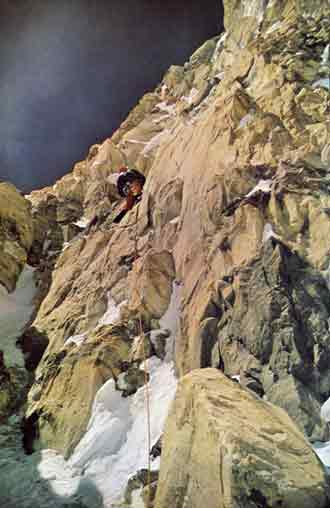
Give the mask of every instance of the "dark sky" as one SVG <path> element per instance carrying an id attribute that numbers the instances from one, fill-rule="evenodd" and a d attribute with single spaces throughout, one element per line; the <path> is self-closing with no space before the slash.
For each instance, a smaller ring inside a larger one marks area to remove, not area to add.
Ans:
<path id="1" fill-rule="evenodd" d="M 169 65 L 183 63 L 200 44 L 221 31 L 222 15 L 221 2 L 216 0 L 0 0 L 0 179 L 8 179 L 25 191 L 52 183 L 71 169 L 73 163 L 84 158 L 89 146 L 109 136 L 145 92 L 154 88 Z"/>

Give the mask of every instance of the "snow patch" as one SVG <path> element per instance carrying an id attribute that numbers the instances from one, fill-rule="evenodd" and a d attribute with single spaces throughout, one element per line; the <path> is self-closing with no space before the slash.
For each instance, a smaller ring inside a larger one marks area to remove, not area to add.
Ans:
<path id="1" fill-rule="evenodd" d="M 83 497 L 88 506 L 92 508 L 100 506 L 95 498 L 95 492 L 102 496 L 104 508 L 110 508 L 122 500 L 128 479 L 141 469 L 148 467 L 148 441 L 146 399 L 146 386 L 139 388 L 135 394 L 124 399 L 119 391 L 117 391 L 114 380 L 110 379 L 98 391 L 95 398 L 87 431 L 67 462 L 57 452 L 50 450 L 42 452 L 41 461 L 38 467 L 41 478 L 46 479 L 54 491 L 66 499 L 81 490 L 82 483 L 86 486 Z M 171 331 L 172 335 L 168 340 L 165 362 L 155 357 L 150 358 L 143 367 L 148 370 L 149 377 L 148 388 L 150 407 L 151 443 L 157 442 L 162 433 L 169 408 L 175 394 L 177 383 L 175 376 L 172 352 L 177 331 L 180 312 L 181 286 L 178 282 L 174 282 L 170 304 L 160 323 L 162 327 Z M 109 295 L 109 307 L 103 318 L 112 320 L 118 309 Z M 133 497 L 133 507 L 139 508 L 140 494 L 138 490 Z M 159 469 L 159 457 L 152 464 L 152 469 Z"/>
<path id="2" fill-rule="evenodd" d="M 17 366 L 24 367 L 24 358 L 20 349 L 16 347 L 16 339 L 20 334 L 28 321 L 33 311 L 33 300 L 37 290 L 34 278 L 35 269 L 29 266 L 25 266 L 18 280 L 16 290 L 9 294 L 4 287 L 0 284 L 0 337 L 1 349 L 4 353 L 4 360 L 7 367 Z"/>
<path id="3" fill-rule="evenodd" d="M 330 441 L 326 442 L 317 442 L 313 443 L 313 448 L 316 453 L 323 464 L 327 470 L 328 474 L 330 474 Z M 330 398 L 328 398 L 326 402 L 322 405 L 321 409 L 320 414 L 322 420 L 328 423 L 330 422 Z"/>
<path id="4" fill-rule="evenodd" d="M 92 414 L 86 434 L 76 448 L 69 462 L 71 467 L 80 468 L 86 477 L 93 482 L 104 497 L 105 506 L 110 506 L 122 498 L 128 479 L 139 470 L 147 467 L 148 463 L 146 397 L 146 386 L 141 387 L 133 396 L 125 398 L 121 397 L 121 392 L 116 391 L 114 381 L 109 379 L 97 393 L 93 407 Z M 150 358 L 143 367 L 147 368 L 149 375 L 148 390 L 150 403 L 151 427 L 151 443 L 156 442 L 162 433 L 169 406 L 174 397 L 177 383 L 175 378 L 172 352 L 177 331 L 180 310 L 181 292 L 181 285 L 174 281 L 172 295 L 168 309 L 160 321 L 161 327 L 170 330 L 172 335 L 168 340 L 165 363 L 155 357 Z M 154 461 L 153 468 L 159 467 L 159 461 Z"/>
<path id="5" fill-rule="evenodd" d="M 329 264 L 328 268 L 322 271 L 321 272 L 322 276 L 323 276 L 327 286 L 330 291 L 330 266 Z M 324 407 L 326 403 L 327 404 L 328 401 L 325 402 Z M 329 321 L 328 324 L 330 325 Z M 321 416 L 322 418 L 322 413 Z M 322 407 L 323 409 L 323 406 Z"/>
<path id="6" fill-rule="evenodd" d="M 114 323 L 120 319 L 120 306 L 127 302 L 126 301 L 121 303 L 120 305 L 117 305 L 113 298 L 112 298 L 110 293 L 108 293 L 108 303 L 107 310 L 103 316 L 99 319 L 98 325 L 109 325 Z"/>
<path id="7" fill-rule="evenodd" d="M 161 328 L 169 330 L 171 335 L 169 340 L 167 340 L 166 347 L 166 361 L 169 361 L 173 358 L 174 354 L 175 339 L 176 339 L 179 328 L 180 307 L 181 301 L 182 285 L 179 281 L 174 281 L 172 287 L 172 293 L 170 303 L 168 309 L 160 320 L 160 324 Z"/>
<path id="8" fill-rule="evenodd" d="M 194 88 L 192 88 L 188 96 L 183 96 L 182 99 L 184 100 L 190 105 L 192 104 L 194 99 L 198 93 L 198 89 Z"/>
<path id="9" fill-rule="evenodd" d="M 330 422 L 330 398 L 328 398 L 326 402 L 322 405 L 320 414 L 323 421 L 324 420 L 326 422 Z"/>
<path id="10" fill-rule="evenodd" d="M 228 36 L 228 32 L 224 32 L 221 36 L 216 45 L 215 50 L 213 54 L 211 59 L 211 63 L 214 64 L 216 61 L 222 48 L 223 48 L 225 42 Z"/>
<path id="11" fill-rule="evenodd" d="M 57 495 L 68 497 L 74 495 L 78 487 L 80 480 L 79 478 L 74 478 L 75 471 L 73 470 L 59 453 L 53 450 L 42 450 L 40 453 L 40 462 L 37 467 L 40 477 L 50 482 L 52 488 Z"/>
<path id="12" fill-rule="evenodd" d="M 72 467 L 85 469 L 91 466 L 92 473 L 94 470 L 102 472 L 104 459 L 105 460 L 118 452 L 125 441 L 128 430 L 131 425 L 132 421 L 129 409 L 129 399 L 121 397 L 121 392 L 116 390 L 114 379 L 110 379 L 103 385 L 97 393 L 94 403 L 91 417 L 86 433 L 76 448 L 69 462 Z"/>
<path id="13" fill-rule="evenodd" d="M 225 72 L 221 71 L 222 72 L 217 73 L 214 77 L 218 79 L 219 81 L 223 80 L 224 76 L 225 76 Z"/>
<path id="14" fill-rule="evenodd" d="M 330 64 L 330 44 L 327 44 L 327 45 L 324 50 L 321 57 L 321 65 L 325 67 L 328 67 Z"/>
<path id="15" fill-rule="evenodd" d="M 169 104 L 165 101 L 162 102 L 157 104 L 155 107 L 156 108 L 167 113 L 171 116 L 174 116 L 176 112 L 176 104 Z"/>
<path id="16" fill-rule="evenodd" d="M 73 224 L 83 229 L 87 227 L 88 226 L 90 221 L 89 220 L 87 217 L 84 216 L 75 222 L 73 222 Z"/>
<path id="17" fill-rule="evenodd" d="M 148 461 L 147 436 L 147 421 L 145 405 L 146 397 L 146 386 L 141 387 L 132 397 L 123 398 L 120 392 L 115 390 L 115 384 L 113 380 L 109 380 L 99 391 L 95 401 L 91 419 L 86 434 L 76 448 L 69 462 L 71 467 L 80 468 L 86 477 L 93 481 L 99 491 L 103 493 L 105 506 L 109 506 L 113 503 L 121 499 L 129 477 L 133 475 L 139 470 L 147 467 Z M 156 442 L 161 434 L 170 404 L 174 396 L 176 388 L 173 363 L 162 363 L 159 359 L 154 357 L 148 361 L 150 379 L 148 385 L 150 401 L 151 427 L 151 436 L 152 442 Z"/>
<path id="18" fill-rule="evenodd" d="M 268 34 L 269 34 L 275 31 L 281 27 L 282 23 L 281 21 L 279 21 L 275 22 L 271 27 L 269 27 L 265 33 Z"/>
<path id="19" fill-rule="evenodd" d="M 152 123 L 156 125 L 160 124 L 160 123 L 169 118 L 171 118 L 171 115 L 169 114 L 165 114 L 156 119 L 152 119 Z"/>
<path id="20" fill-rule="evenodd" d="M 43 243 L 42 252 L 44 254 L 46 254 L 51 244 L 51 240 L 47 238 L 46 237 Z"/>
<path id="21" fill-rule="evenodd" d="M 262 241 L 262 243 L 266 243 L 270 238 L 274 238 L 276 237 L 276 233 L 274 231 L 273 227 L 270 223 L 266 223 L 264 227 Z"/>
<path id="22" fill-rule="evenodd" d="M 75 345 L 79 346 L 84 342 L 86 338 L 86 334 L 82 334 L 78 335 L 75 335 L 70 337 L 65 341 L 65 345 L 72 343 L 77 344 Z"/>
<path id="23" fill-rule="evenodd" d="M 313 448 L 316 453 L 323 464 L 327 469 L 328 475 L 330 472 L 330 441 L 328 442 L 317 442 L 313 443 Z"/>
<path id="24" fill-rule="evenodd" d="M 261 191 L 265 193 L 269 193 L 271 192 L 272 180 L 268 179 L 269 180 L 265 180 L 261 179 L 258 183 L 246 196 L 246 197 L 250 197 L 257 193 L 257 192 Z"/>

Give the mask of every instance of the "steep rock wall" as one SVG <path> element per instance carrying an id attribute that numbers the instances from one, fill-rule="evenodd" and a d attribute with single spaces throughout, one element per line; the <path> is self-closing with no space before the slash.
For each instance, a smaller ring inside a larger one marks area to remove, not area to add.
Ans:
<path id="1" fill-rule="evenodd" d="M 47 388 L 33 396 L 52 356 L 66 353 L 66 340 L 74 334 L 89 333 L 104 313 L 108 295 L 121 305 L 121 321 L 134 325 L 141 310 L 146 331 L 153 330 L 169 302 L 169 288 L 174 278 L 182 283 L 181 321 L 175 347 L 177 374 L 181 375 L 200 367 L 217 367 L 229 375 L 240 375 L 242 383 L 285 409 L 310 439 L 327 438 L 327 428 L 319 419 L 320 404 L 330 395 L 330 378 L 326 368 L 330 352 L 329 325 L 330 312 L 328 279 L 330 260 L 328 241 L 330 230 L 329 162 L 328 155 L 329 130 L 326 49 L 330 36 L 328 2 L 244 2 L 225 2 L 227 32 L 222 36 L 206 42 L 183 67 L 172 66 L 158 88 L 144 97 L 111 139 L 91 148 L 87 157 L 53 187 L 31 194 L 33 207 L 39 207 L 48 200 L 56 199 L 59 216 L 56 223 L 74 226 L 80 218 L 81 230 L 58 255 L 49 291 L 32 326 L 49 339 L 49 346 L 37 370 L 36 385 L 31 392 L 28 414 L 47 415 L 47 431 L 40 420 L 40 443 L 56 445 L 61 428 Z M 118 200 L 113 177 L 124 161 L 146 173 L 147 180 L 141 204 L 129 213 L 117 227 L 112 224 L 112 212 Z M 45 377 L 52 389 L 66 380 L 55 375 Z M 96 215 L 96 225 L 84 233 L 84 224 Z M 84 408 L 86 422 L 91 409 L 90 403 Z M 67 451 L 71 445 L 66 444 L 61 450 Z"/>

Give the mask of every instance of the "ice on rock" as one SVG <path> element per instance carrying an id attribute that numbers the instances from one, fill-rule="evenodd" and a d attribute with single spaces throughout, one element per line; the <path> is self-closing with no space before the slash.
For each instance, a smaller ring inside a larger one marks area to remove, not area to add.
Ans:
<path id="1" fill-rule="evenodd" d="M 114 323 L 120 319 L 120 306 L 127 302 L 122 302 L 121 305 L 117 305 L 113 298 L 112 298 L 110 293 L 108 293 L 108 305 L 107 310 L 103 316 L 99 319 L 98 325 L 109 325 Z"/>

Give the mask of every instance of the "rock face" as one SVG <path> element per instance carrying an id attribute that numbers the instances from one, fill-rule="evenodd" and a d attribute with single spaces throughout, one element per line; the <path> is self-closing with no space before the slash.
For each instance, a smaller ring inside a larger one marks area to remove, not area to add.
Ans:
<path id="1" fill-rule="evenodd" d="M 65 457 L 69 456 L 82 437 L 87 427 L 95 395 L 99 389 L 108 379 L 113 378 L 118 382 L 120 374 L 129 375 L 131 384 L 131 394 L 144 383 L 144 377 L 141 371 L 136 372 L 128 366 L 129 355 L 134 335 L 127 327 L 121 326 L 102 325 L 86 336 L 75 337 L 71 340 L 56 354 L 46 354 L 44 358 L 45 367 L 37 378 L 30 392 L 30 399 L 33 403 L 33 411 L 27 412 L 25 424 L 30 433 L 34 432 L 36 436 L 33 448 L 38 448 L 38 442 L 61 451 Z M 122 388 L 119 382 L 118 389 Z"/>
<path id="2" fill-rule="evenodd" d="M 324 78 L 327 74 L 326 49 L 330 34 L 329 14 L 324 2 L 281 1 L 265 2 L 225 1 L 226 34 L 204 43 L 183 67 L 172 66 L 157 89 L 145 95 L 113 136 L 90 149 L 87 158 L 54 186 L 31 194 L 34 215 L 48 216 L 48 251 L 58 250 L 56 257 L 48 269 L 43 302 L 33 324 L 37 332 L 47 337 L 49 344 L 45 357 L 59 353 L 69 336 L 91 331 L 104 312 L 108 296 L 120 305 L 125 319 L 134 319 L 141 313 L 147 331 L 152 330 L 166 309 L 173 279 L 183 284 L 180 327 L 175 346 L 177 373 L 182 375 L 197 367 L 220 367 L 227 375 L 240 375 L 242 383 L 285 409 L 310 439 L 327 439 L 327 428 L 319 419 L 319 407 L 330 396 L 330 378 L 327 371 L 330 348 L 328 324 L 329 314 L 329 250 L 330 220 L 329 169 L 325 153 L 329 138 L 327 115 L 328 93 Z M 113 211 L 118 201 L 113 177 L 123 163 L 136 167 L 147 176 L 142 202 L 115 227 L 112 223 Z M 38 223 L 39 246 L 44 244 L 45 228 Z M 38 375 L 47 367 L 44 359 L 38 369 Z M 68 241 L 65 250 L 61 251 L 64 238 Z M 94 217 L 94 226 L 84 229 Z M 35 402 L 31 401 L 30 412 L 35 411 Z"/>
<path id="3" fill-rule="evenodd" d="M 192 508 L 199 507 L 204 503 L 206 492 L 208 507 L 213 508 L 243 506 L 247 508 L 273 507 L 282 506 L 286 508 L 318 508 L 327 506 L 328 496 L 325 486 L 325 472 L 305 439 L 284 411 L 260 399 L 242 388 L 215 369 L 196 370 L 182 379 L 179 385 L 176 397 L 166 424 L 161 463 L 161 469 L 155 505 L 156 508 L 168 507 L 179 508 L 187 506 Z"/>
<path id="4" fill-rule="evenodd" d="M 27 256 L 33 240 L 33 228 L 32 219 L 29 202 L 19 193 L 13 185 L 5 182 L 0 182 L 0 278 L 0 282 L 9 292 L 14 291 L 18 277 L 22 270 L 27 260 Z"/>
<path id="5" fill-rule="evenodd" d="M 159 323 L 170 308 L 175 285 L 180 284 L 180 318 L 173 348 L 178 378 L 196 369 L 212 367 L 239 378 L 245 391 L 211 371 L 184 379 L 177 404 L 186 408 L 187 425 L 199 432 L 194 410 L 187 402 L 194 399 L 211 417 L 210 454 L 216 468 L 207 475 L 208 465 L 201 463 L 200 477 L 211 492 L 225 492 L 214 472 L 219 471 L 218 456 L 211 448 L 220 437 L 228 454 L 221 468 L 224 485 L 233 487 L 228 494 L 228 506 L 271 506 L 271 496 L 285 506 L 325 505 L 321 470 L 302 437 L 282 411 L 250 395 L 248 389 L 285 410 L 309 440 L 328 439 L 328 427 L 319 417 L 321 404 L 330 397 L 330 334 L 330 192 L 328 91 L 330 22 L 328 1 L 278 0 L 224 0 L 226 33 L 207 42 L 182 66 L 171 66 L 156 90 L 144 96 L 111 138 L 91 147 L 85 160 L 77 163 L 71 172 L 51 187 L 31 193 L 28 202 L 7 184 L 0 184 L 0 203 L 0 251 L 0 283 L 11 291 L 26 260 L 38 269 L 39 292 L 33 321 L 21 339 L 29 370 L 34 371 L 35 381 L 28 398 L 25 424 L 31 432 L 31 447 L 53 447 L 68 457 L 85 432 L 96 392 L 109 377 L 126 398 L 147 381 L 139 367 L 145 356 L 167 357 L 166 338 L 170 335 Z M 123 163 L 142 171 L 147 176 L 142 199 L 117 225 L 112 222 L 119 199 L 114 182 Z M 174 503 L 195 491 L 183 475 L 172 479 L 178 490 L 173 499 L 164 482 L 167 472 L 160 477 L 158 503 Z M 232 429 L 231 412 L 238 415 L 240 406 L 246 415 L 251 445 Z M 263 477 L 261 445 L 267 450 L 266 462 L 278 475 L 270 489 L 267 475 Z M 253 489 L 240 473 L 240 469 L 253 477 Z M 312 473 L 297 475 L 293 470 L 309 466 Z M 226 420 L 215 425 L 213 416 L 227 413 Z M 263 422 L 251 430 L 248 415 Z M 230 403 L 217 392 L 218 383 L 227 392 Z M 7 386 L 8 368 L 0 371 L 2 383 Z M 196 446 L 186 431 L 187 449 Z M 169 443 L 165 455 L 172 453 Z M 299 483 L 303 476 L 308 485 Z"/>
<path id="6" fill-rule="evenodd" d="M 16 347 L 16 338 L 20 325 L 24 325 L 29 316 L 28 305 L 30 301 L 23 295 L 21 299 L 17 299 L 17 293 L 15 289 L 21 273 L 27 261 L 34 234 L 31 207 L 29 201 L 23 197 L 13 185 L 5 182 L 0 182 L 0 387 L 0 423 L 20 406 L 24 400 L 28 387 L 28 376 L 25 370 L 23 355 Z M 24 273 L 21 278 L 25 278 Z"/>

